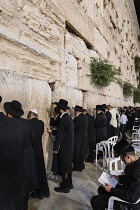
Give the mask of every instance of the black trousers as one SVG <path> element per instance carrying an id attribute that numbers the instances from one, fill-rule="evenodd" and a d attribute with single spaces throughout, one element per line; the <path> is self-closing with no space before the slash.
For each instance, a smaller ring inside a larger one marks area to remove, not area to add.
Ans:
<path id="1" fill-rule="evenodd" d="M 74 169 L 81 171 L 85 168 L 84 162 L 84 158 L 82 157 L 76 157 L 78 158 L 74 158 L 73 161 Z"/>
<path id="2" fill-rule="evenodd" d="M 111 138 L 113 136 L 117 136 L 118 134 L 117 128 L 111 125 Z"/>
<path id="3" fill-rule="evenodd" d="M 94 163 L 93 152 L 93 148 L 89 147 L 89 154 L 87 158 L 84 158 L 88 161 L 93 161 Z"/>
<path id="4" fill-rule="evenodd" d="M 120 129 L 120 133 L 121 131 L 122 137 L 126 138 L 124 137 L 126 137 L 125 131 L 126 133 L 126 124 L 121 124 Z"/>
<path id="5" fill-rule="evenodd" d="M 70 186 L 71 184 L 72 186 L 72 173 L 66 173 L 68 174 L 64 174 L 60 175 L 62 176 L 62 182 L 60 183 L 60 187 L 65 188 L 69 188 Z"/>
<path id="6" fill-rule="evenodd" d="M 91 205 L 93 209 L 94 210 L 106 210 L 104 209 L 108 207 L 108 201 L 111 196 L 111 193 L 106 192 L 104 188 L 102 186 L 98 188 L 98 194 L 100 195 L 94 196 L 91 198 Z M 140 209 L 139 204 L 135 205 L 131 204 L 126 204 L 121 202 L 115 201 L 114 204 L 114 210 L 134 210 L 138 209 L 136 210 Z"/>

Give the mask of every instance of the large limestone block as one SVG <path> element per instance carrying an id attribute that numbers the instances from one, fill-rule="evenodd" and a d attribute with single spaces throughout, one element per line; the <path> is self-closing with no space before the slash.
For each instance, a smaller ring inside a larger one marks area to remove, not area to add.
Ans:
<path id="1" fill-rule="evenodd" d="M 98 51 L 97 52 L 101 54 L 103 58 L 104 57 L 106 60 L 107 56 L 107 42 L 106 41 L 97 28 L 94 28 L 93 34 L 94 36 L 94 43 L 93 41 L 94 45 L 94 49 Z"/>
<path id="2" fill-rule="evenodd" d="M 93 27 L 93 23 L 91 19 L 88 16 L 83 10 L 80 5 L 79 5 L 77 1 L 73 0 L 66 0 L 68 1 L 62 0 L 57 1 L 55 0 L 51 0 L 51 2 L 55 4 L 55 5 L 62 13 L 65 18 L 81 35 L 84 39 L 88 40 L 88 42 L 92 44 L 93 42 L 93 30 L 92 32 Z"/>
<path id="3" fill-rule="evenodd" d="M 2 100 L 1 107 L 2 111 L 4 111 L 3 106 L 5 102 L 9 102 L 13 100 L 17 100 L 20 101 L 23 107 L 23 109 L 25 113 L 23 117 L 25 117 L 27 116 L 28 102 L 28 90 L 29 88 L 28 83 L 28 79 L 25 77 L 18 75 L 15 74 L 8 70 L 9 69 L 4 68 L 4 66 L 0 66 L 0 95 L 1 95 L 3 99 Z"/>
<path id="4" fill-rule="evenodd" d="M 49 7 L 48 7 L 44 1 L 41 1 L 39 4 L 35 3 L 35 5 L 30 3 L 26 4 L 22 9 L 21 17 L 22 23 L 26 25 L 28 28 L 29 29 L 39 35 L 47 41 L 52 44 L 60 47 L 62 45 L 63 41 L 64 27 L 64 21 L 62 17 L 58 14 L 53 12 L 53 10 Z"/>
<path id="5" fill-rule="evenodd" d="M 94 18 L 94 1 L 86 0 L 78 0 L 78 2 L 81 6 L 86 14 L 92 19 L 93 22 Z"/>
<path id="6" fill-rule="evenodd" d="M 59 101 L 60 98 L 67 100 L 70 103 L 68 103 L 69 105 L 67 106 L 72 107 L 76 105 L 76 104 L 79 105 L 83 106 L 83 95 L 81 90 L 76 89 L 72 87 L 65 86 L 64 83 L 58 82 L 55 83 L 55 89 L 54 87 L 52 102 Z"/>
<path id="7" fill-rule="evenodd" d="M 77 59 L 79 59 L 86 62 L 89 62 L 89 50 L 88 50 L 86 45 L 84 41 L 82 39 L 77 36 L 70 33 L 66 31 L 65 36 L 65 49 L 68 53 L 72 55 Z"/>
<path id="8" fill-rule="evenodd" d="M 60 67 L 59 56 L 57 49 L 51 59 L 49 56 L 51 54 L 51 50 L 50 48 L 50 53 L 46 51 L 44 56 L 44 54 L 40 52 L 36 52 L 26 45 L 26 46 L 16 42 L 17 41 L 12 41 L 4 38 L 0 38 L 0 45 L 1 63 L 5 68 L 23 75 L 34 78 L 46 78 L 47 80 L 51 78 L 59 78 L 59 71 Z M 43 50 L 47 49 L 45 45 L 45 47 Z M 28 42 L 27 37 L 26 37 L 26 41 Z M 25 39 L 22 37 L 24 40 L 25 42 Z M 35 42 L 34 45 L 35 47 Z M 52 53 L 53 54 L 54 50 Z"/>
<path id="9" fill-rule="evenodd" d="M 90 78 L 88 75 L 90 74 L 90 67 L 89 63 L 86 63 L 79 60 L 78 63 L 78 87 L 79 89 L 87 91 L 90 90 L 92 91 L 93 90 L 93 86 L 91 85 Z"/>
<path id="10" fill-rule="evenodd" d="M 13 16 L 14 12 L 14 5 L 15 1 L 13 0 L 1 0 L 0 3 L 0 10 L 2 10 L 2 12 L 6 13 L 10 16 Z"/>
<path id="11" fill-rule="evenodd" d="M 77 61 L 74 56 L 71 55 L 66 53 L 65 56 L 65 71 L 66 77 L 65 84 L 68 86 L 72 87 L 76 87 L 78 83 L 77 72 Z"/>

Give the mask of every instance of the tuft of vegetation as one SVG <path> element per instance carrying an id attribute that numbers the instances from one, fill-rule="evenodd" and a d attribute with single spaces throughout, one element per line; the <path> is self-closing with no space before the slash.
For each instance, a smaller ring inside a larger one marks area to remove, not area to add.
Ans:
<path id="1" fill-rule="evenodd" d="M 140 89 L 138 88 L 134 88 L 133 95 L 133 102 L 136 103 L 140 103 Z"/>
<path id="2" fill-rule="evenodd" d="M 97 59 L 93 58 L 91 58 L 90 68 L 90 72 L 92 72 L 87 76 L 90 76 L 91 82 L 91 84 L 94 84 L 100 87 L 104 87 L 109 86 L 111 82 L 113 82 L 117 81 L 116 75 L 120 75 L 120 74 L 117 69 L 106 60 L 100 60 L 98 61 Z"/>
<path id="3" fill-rule="evenodd" d="M 123 93 L 124 97 L 128 98 L 131 97 L 132 97 L 133 93 L 133 85 L 129 82 L 124 82 L 123 85 Z"/>
<path id="4" fill-rule="evenodd" d="M 135 71 L 139 73 L 140 73 L 140 57 L 136 56 L 135 55 L 134 61 L 135 67 Z"/>

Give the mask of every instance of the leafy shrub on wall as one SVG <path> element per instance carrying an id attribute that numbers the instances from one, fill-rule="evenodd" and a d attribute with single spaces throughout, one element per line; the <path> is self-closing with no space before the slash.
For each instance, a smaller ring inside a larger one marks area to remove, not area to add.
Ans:
<path id="1" fill-rule="evenodd" d="M 97 59 L 93 58 L 91 58 L 90 68 L 90 72 L 92 72 L 87 76 L 90 76 L 91 82 L 91 84 L 94 84 L 101 87 L 105 87 L 110 85 L 110 83 L 117 80 L 115 76 L 120 74 L 119 73 L 118 71 L 113 65 L 109 64 L 107 60 L 100 60 L 98 61 Z"/>
<path id="2" fill-rule="evenodd" d="M 138 88 L 134 88 L 133 95 L 133 99 L 134 103 L 140 103 L 140 89 Z"/>
<path id="3" fill-rule="evenodd" d="M 123 93 L 124 97 L 128 98 L 131 97 L 132 97 L 133 93 L 133 85 L 129 82 L 124 82 L 123 85 Z"/>
<path id="4" fill-rule="evenodd" d="M 140 57 L 136 56 L 135 55 L 134 61 L 135 67 L 135 71 L 139 73 L 140 73 Z"/>

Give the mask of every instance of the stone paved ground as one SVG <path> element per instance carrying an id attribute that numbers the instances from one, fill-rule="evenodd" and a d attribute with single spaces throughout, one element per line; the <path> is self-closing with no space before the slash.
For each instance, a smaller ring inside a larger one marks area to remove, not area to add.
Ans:
<path id="1" fill-rule="evenodd" d="M 98 159 L 98 167 L 95 166 L 95 164 L 86 163 L 85 166 L 86 166 L 83 172 L 73 172 L 73 179 L 74 189 L 71 190 L 70 193 L 65 193 L 67 194 L 61 193 L 57 193 L 53 191 L 54 187 L 59 186 L 58 181 L 54 180 L 49 180 L 49 185 L 51 194 L 50 198 L 46 198 L 42 200 L 34 199 L 30 198 L 29 203 L 29 210 L 91 210 L 90 200 L 92 196 L 97 194 L 98 183 L 97 180 L 102 172 L 102 161 Z M 132 138 L 130 134 L 127 134 L 130 143 Z M 138 156 L 140 156 L 140 152 L 139 151 Z"/>
<path id="2" fill-rule="evenodd" d="M 67 194 L 61 193 L 57 193 L 53 191 L 54 187 L 58 186 L 58 182 L 55 181 L 57 180 L 49 180 L 49 185 L 51 194 L 50 198 L 46 198 L 42 200 L 41 200 L 30 198 L 29 203 L 29 210 L 91 210 L 90 200 L 93 195 L 97 194 L 97 190 L 98 186 L 97 180 L 101 173 L 101 169 L 97 168 L 94 164 L 86 163 L 86 168 L 82 171 L 84 172 L 73 172 L 73 181 L 74 189 L 71 190 L 70 193 L 65 193 Z"/>

